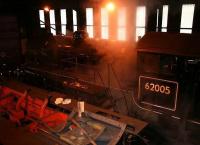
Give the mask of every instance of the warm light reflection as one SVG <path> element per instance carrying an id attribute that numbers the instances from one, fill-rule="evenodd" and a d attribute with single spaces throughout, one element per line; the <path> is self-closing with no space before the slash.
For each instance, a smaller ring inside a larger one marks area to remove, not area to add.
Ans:
<path id="1" fill-rule="evenodd" d="M 47 6 L 45 6 L 44 9 L 45 12 L 49 12 L 50 10 L 51 9 Z"/>
<path id="2" fill-rule="evenodd" d="M 114 3 L 110 2 L 106 5 L 107 10 L 109 11 L 113 11 L 115 8 L 115 7 Z"/>

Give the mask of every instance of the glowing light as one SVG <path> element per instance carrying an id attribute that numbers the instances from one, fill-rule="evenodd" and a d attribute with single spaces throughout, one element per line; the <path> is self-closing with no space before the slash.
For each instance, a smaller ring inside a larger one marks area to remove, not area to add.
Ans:
<path id="1" fill-rule="evenodd" d="M 51 9 L 47 6 L 45 6 L 44 9 L 45 12 L 49 12 L 50 10 Z"/>
<path id="2" fill-rule="evenodd" d="M 107 10 L 112 11 L 116 8 L 115 7 L 114 3 L 110 2 L 106 5 Z"/>

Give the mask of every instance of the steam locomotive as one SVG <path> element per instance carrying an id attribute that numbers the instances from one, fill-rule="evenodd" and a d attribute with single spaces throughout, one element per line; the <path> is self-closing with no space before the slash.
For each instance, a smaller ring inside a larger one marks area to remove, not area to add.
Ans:
<path id="1" fill-rule="evenodd" d="M 64 67 L 67 65 L 69 65 L 68 62 L 74 63 L 87 64 L 98 64 L 102 58 L 104 54 L 99 53 L 95 47 L 95 46 L 91 45 L 90 42 L 87 32 L 83 30 L 79 30 L 73 33 L 72 35 L 68 36 L 64 36 L 60 35 L 54 36 L 50 33 L 44 29 L 40 29 L 38 33 L 37 33 L 29 40 L 28 45 L 28 49 L 25 55 L 25 60 L 29 62 L 33 61 L 37 63 L 49 65 L 47 64 L 52 63 L 60 65 Z"/>
<path id="2" fill-rule="evenodd" d="M 140 108 L 146 112 L 152 112 L 154 117 L 151 117 L 151 119 L 156 117 L 156 119 L 152 121 L 159 129 L 161 134 L 162 132 L 168 140 L 171 140 L 169 144 L 199 144 L 197 137 L 199 133 L 200 129 L 200 81 L 200 52 L 198 44 L 200 40 L 199 35 L 195 34 L 186 34 L 164 33 L 155 33 L 151 32 L 146 34 L 138 43 L 137 48 L 137 71 L 138 84 L 136 89 L 137 95 L 134 96 L 134 100 L 135 100 Z"/>
<path id="3" fill-rule="evenodd" d="M 138 62 L 138 101 L 143 107 L 152 109 L 152 110 L 167 114 L 172 116 L 176 116 L 180 118 L 186 118 L 189 120 L 194 120 L 198 122 L 200 121 L 199 110 L 200 112 L 200 99 L 199 101 L 200 89 L 200 52 L 198 48 L 198 44 L 200 40 L 199 35 L 183 34 L 159 33 L 148 33 L 138 42 L 137 49 L 138 54 L 137 58 Z"/>
<path id="4" fill-rule="evenodd" d="M 136 104 L 138 105 L 139 109 L 149 112 L 153 112 L 157 115 L 166 118 L 165 122 L 168 118 L 171 123 L 173 118 L 179 126 L 179 124 L 184 124 L 183 128 L 189 130 L 194 134 L 198 132 L 200 121 L 200 98 L 199 100 L 200 92 L 200 52 L 198 48 L 198 44 L 200 40 L 200 36 L 193 34 L 181 34 L 159 33 L 148 33 L 142 38 L 141 38 L 137 45 L 137 72 L 138 84 L 134 91 L 139 95 L 133 96 Z M 129 128 L 134 131 L 134 126 L 130 126 L 128 125 L 124 134 L 118 144 L 138 144 L 143 145 L 150 144 L 154 145 L 169 144 L 173 144 L 164 140 L 169 136 L 174 136 L 173 131 L 168 134 L 161 135 L 163 130 L 167 130 L 166 128 L 158 131 L 152 130 L 147 124 L 139 134 L 132 134 Z M 55 88 L 54 83 L 57 88 L 63 87 L 63 85 L 52 80 L 47 80 L 46 75 L 42 75 L 29 70 L 25 69 L 26 73 L 29 72 L 29 78 L 37 78 L 40 82 L 48 82 L 53 85 L 47 87 L 48 89 Z M 180 138 L 185 138 L 181 127 L 179 129 L 175 128 L 180 134 Z M 1 69 L 5 76 L 9 76 L 9 69 Z M 13 74 L 24 74 L 18 67 Z M 179 140 L 175 137 L 174 139 L 175 145 Z M 24 77 L 27 81 L 31 82 L 28 77 Z M 80 38 L 76 36 L 76 42 L 78 42 Z M 44 87 L 42 83 L 39 83 L 40 87 Z M 198 138 L 194 140 L 198 143 Z M 162 122 L 156 122 L 156 125 L 160 123 Z M 4 64 L 1 68 L 5 68 Z M 56 92 L 60 90 L 52 90 Z M 50 108 L 52 104 L 48 104 Z M 116 119 L 115 115 L 112 119 Z M 137 128 L 140 125 L 136 124 Z M 167 127 L 171 126 L 168 123 Z M 195 128 L 198 131 L 194 131 Z"/>

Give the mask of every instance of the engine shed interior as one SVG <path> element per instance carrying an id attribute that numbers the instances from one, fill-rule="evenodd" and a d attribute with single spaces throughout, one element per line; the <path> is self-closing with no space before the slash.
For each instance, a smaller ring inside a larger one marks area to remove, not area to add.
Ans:
<path id="1" fill-rule="evenodd" d="M 190 0 L 76 0 L 25 0 L 15 1 L 0 1 L 0 145 L 63 145 L 67 144 L 74 145 L 199 145 L 200 123 L 200 50 L 199 44 L 200 40 L 200 1 Z"/>

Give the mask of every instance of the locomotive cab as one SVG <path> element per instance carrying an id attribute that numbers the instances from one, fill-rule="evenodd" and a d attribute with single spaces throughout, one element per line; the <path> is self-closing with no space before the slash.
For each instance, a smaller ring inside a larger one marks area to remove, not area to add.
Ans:
<path id="1" fill-rule="evenodd" d="M 200 51 L 198 47 L 198 43 L 200 40 L 200 36 L 193 34 L 186 34 L 164 33 L 148 33 L 138 42 L 137 49 L 137 75 L 138 85 L 137 92 L 138 96 L 135 98 L 140 106 L 150 110 L 158 112 L 179 118 L 187 118 L 187 120 L 192 120 L 196 122 L 200 122 L 200 81 Z"/>

